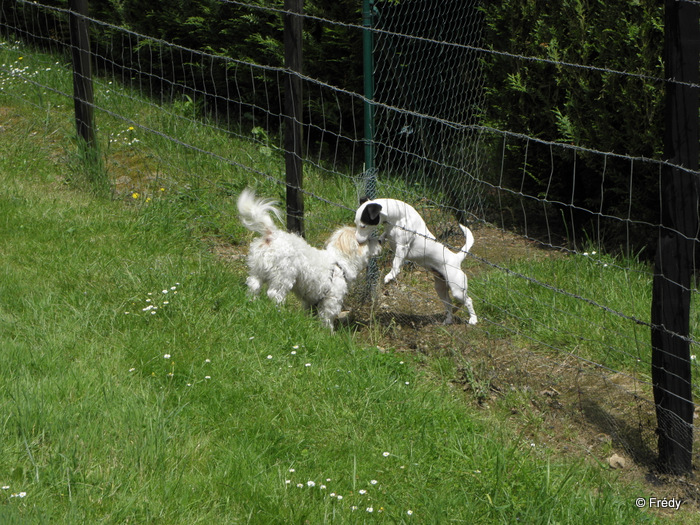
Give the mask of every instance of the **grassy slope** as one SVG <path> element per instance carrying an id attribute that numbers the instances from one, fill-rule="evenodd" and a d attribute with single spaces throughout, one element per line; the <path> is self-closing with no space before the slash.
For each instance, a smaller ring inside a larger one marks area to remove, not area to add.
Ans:
<path id="1" fill-rule="evenodd" d="M 289 308 L 278 311 L 266 301 L 246 301 L 241 270 L 216 260 L 177 208 L 180 201 L 166 193 L 149 205 L 137 206 L 97 199 L 61 184 L 68 168 L 56 149 L 72 147 L 50 115 L 1 96 L 0 171 L 0 365 L 0 487 L 1 523 L 356 523 L 364 522 L 471 523 L 641 523 L 655 518 L 633 507 L 638 491 L 615 483 L 615 474 L 584 462 L 565 464 L 550 459 L 548 452 L 524 442 L 496 417 L 471 410 L 445 385 L 429 381 L 408 361 L 379 349 L 358 347 L 351 333 L 326 334 L 314 320 Z"/>

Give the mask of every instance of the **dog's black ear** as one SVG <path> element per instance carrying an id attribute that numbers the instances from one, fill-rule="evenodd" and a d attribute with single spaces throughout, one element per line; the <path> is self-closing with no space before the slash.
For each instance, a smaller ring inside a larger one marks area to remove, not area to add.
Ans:
<path id="1" fill-rule="evenodd" d="M 363 195 L 359 200 L 359 204 L 361 205 L 370 200 L 366 195 Z"/>
<path id="2" fill-rule="evenodd" d="M 368 203 L 365 207 L 361 215 L 361 220 L 364 224 L 369 225 L 378 225 L 381 219 L 380 214 L 382 207 L 380 204 L 374 203 Z"/>

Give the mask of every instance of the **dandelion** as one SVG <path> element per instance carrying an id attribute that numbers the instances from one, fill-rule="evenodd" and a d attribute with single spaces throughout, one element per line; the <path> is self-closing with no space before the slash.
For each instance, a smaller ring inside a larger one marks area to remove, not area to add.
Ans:
<path id="1" fill-rule="evenodd" d="M 129 126 L 127 131 L 133 131 L 135 128 L 133 126 Z"/>
<path id="2" fill-rule="evenodd" d="M 134 199 L 138 199 L 139 197 L 139 193 L 137 192 L 133 192 L 132 194 L 132 198 Z"/>

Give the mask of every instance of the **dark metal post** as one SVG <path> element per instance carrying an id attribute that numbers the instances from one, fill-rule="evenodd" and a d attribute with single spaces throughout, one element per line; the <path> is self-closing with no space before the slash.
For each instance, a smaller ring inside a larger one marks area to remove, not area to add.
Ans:
<path id="1" fill-rule="evenodd" d="M 302 189 L 303 185 L 302 140 L 302 84 L 300 76 L 302 69 L 302 56 L 303 0 L 284 0 L 285 12 L 284 23 L 285 66 L 287 70 L 285 78 L 284 121 L 284 137 L 286 180 L 286 198 L 287 226 L 288 230 L 304 235 L 304 205 Z"/>
<path id="2" fill-rule="evenodd" d="M 93 106 L 94 102 L 92 78 L 90 46 L 89 41 L 87 15 L 88 17 L 88 0 L 70 0 L 69 5 L 70 10 L 69 25 L 73 66 L 74 71 L 73 76 L 75 117 L 78 136 L 83 139 L 86 145 L 90 148 L 95 147 L 95 135 Z"/>
<path id="3" fill-rule="evenodd" d="M 697 4 L 665 0 L 665 46 L 664 53 L 667 83 L 666 92 L 665 139 L 665 155 L 668 161 L 685 169 L 664 166 L 661 173 L 661 220 L 655 266 L 651 314 L 652 330 L 652 377 L 658 429 L 659 467 L 665 471 L 676 474 L 689 473 L 692 468 L 693 415 L 689 334 L 690 293 L 695 243 L 698 232 L 698 178 L 694 172 L 698 170 L 699 152 L 698 112 L 699 108 L 698 90 L 687 83 L 697 84 L 699 79 L 700 38 L 699 11 Z"/>

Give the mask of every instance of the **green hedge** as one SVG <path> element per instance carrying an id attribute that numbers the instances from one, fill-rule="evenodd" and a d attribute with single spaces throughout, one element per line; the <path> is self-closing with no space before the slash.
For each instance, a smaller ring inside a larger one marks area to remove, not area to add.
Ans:
<path id="1" fill-rule="evenodd" d="M 503 0 L 489 3 L 485 10 L 486 44 L 501 53 L 486 60 L 487 87 L 486 124 L 494 128 L 522 134 L 542 140 L 630 156 L 661 159 L 663 147 L 663 84 L 639 76 L 663 78 L 663 5 L 653 0 L 562 1 Z M 584 153 L 510 138 L 506 142 L 506 156 L 501 166 L 502 141 L 496 140 L 493 172 L 503 175 L 504 185 L 540 200 L 511 198 L 508 203 L 515 211 L 511 216 L 513 223 L 523 225 L 522 205 L 527 212 L 530 225 L 549 226 L 550 232 L 578 239 L 592 238 L 610 247 L 618 246 L 638 250 L 649 242 L 650 229 L 642 224 L 629 225 L 624 218 L 658 224 L 658 167 L 616 158 Z M 518 59 L 512 55 L 541 58 L 547 62 Z M 573 67 L 557 63 L 579 64 L 590 68 Z M 619 75 L 613 71 L 623 71 L 634 75 Z M 607 219 L 599 214 L 619 218 Z"/>

